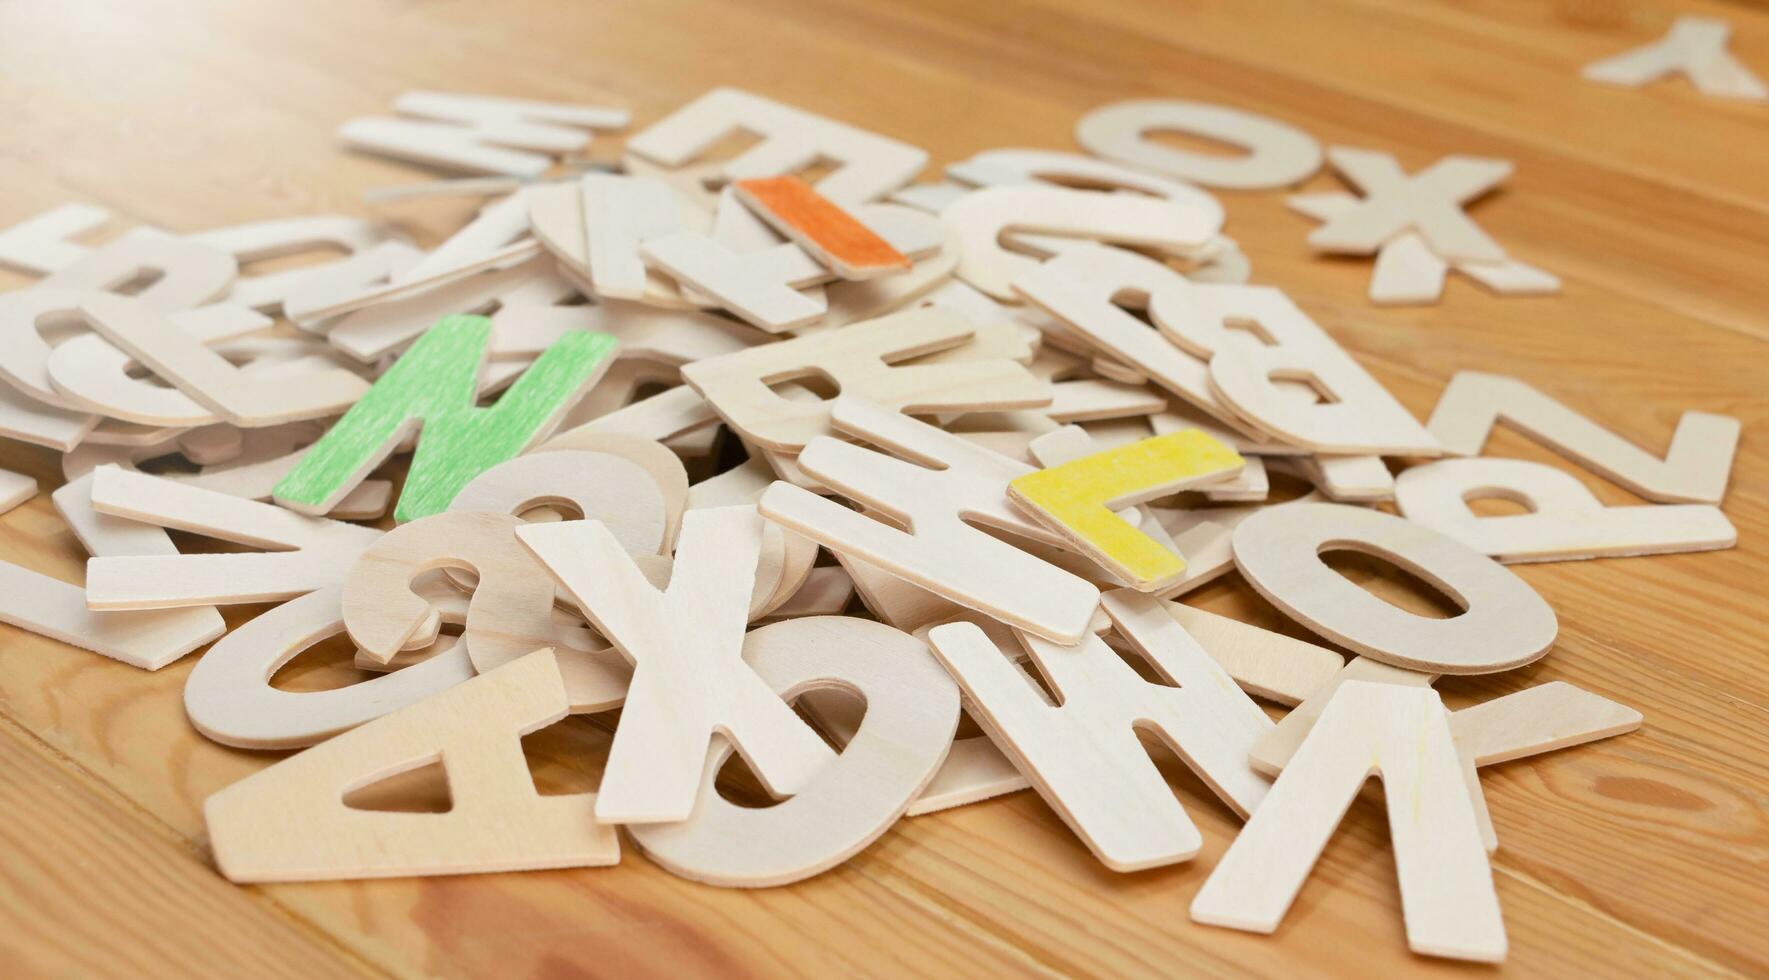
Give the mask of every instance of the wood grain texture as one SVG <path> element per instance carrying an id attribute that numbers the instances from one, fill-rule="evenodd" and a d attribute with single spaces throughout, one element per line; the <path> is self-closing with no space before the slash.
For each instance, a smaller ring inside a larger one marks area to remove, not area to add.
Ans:
<path id="1" fill-rule="evenodd" d="M 1560 679 L 1644 712 L 1640 733 L 1487 768 L 1481 781 L 1503 846 L 1493 864 L 1511 948 L 1504 971 L 1521 975 L 1751 975 L 1769 970 L 1761 917 L 1769 852 L 1769 630 L 1760 613 L 1769 567 L 1769 405 L 1763 377 L 1769 354 L 1769 168 L 1762 167 L 1765 109 L 1703 98 L 1679 80 L 1628 91 L 1581 81 L 1583 64 L 1659 37 L 1678 13 L 1730 19 L 1734 54 L 1760 70 L 1769 62 L 1769 14 L 1738 4 L 1668 0 L 1265 0 L 1258 5 L 1040 0 L 1015 5 L 849 0 L 510 2 L 497 5 L 177 0 L 151 5 L 104 2 L 0 7 L 10 154 L 0 158 L 0 224 L 76 200 L 178 232 L 309 213 L 365 214 L 362 191 L 435 174 L 338 148 L 333 133 L 346 118 L 385 113 L 402 90 L 436 88 L 630 108 L 641 126 L 716 85 L 733 84 L 927 148 L 936 167 L 1000 145 L 1069 149 L 1081 113 L 1123 98 L 1173 97 L 1228 104 L 1298 124 L 1324 143 L 1389 150 L 1411 172 L 1450 152 L 1511 160 L 1516 175 L 1468 212 L 1514 256 L 1564 278 L 1558 298 L 1498 298 L 1455 276 L 1436 307 L 1376 310 L 1368 302 L 1369 263 L 1315 259 L 1304 241 L 1312 225 L 1274 192 L 1223 192 L 1227 224 L 1260 281 L 1279 285 L 1422 420 L 1459 369 L 1514 375 L 1658 454 L 1686 409 L 1734 415 L 1745 423 L 1724 511 L 1741 538 L 1733 551 L 1518 567 L 1559 613 L 1562 633 L 1549 657 L 1517 672 L 1438 682 L 1451 708 Z M 236 936 L 257 936 L 297 973 L 323 976 L 358 963 L 385 975 L 802 975 L 911 973 L 1355 975 L 1452 972 L 1407 954 L 1381 807 L 1372 796 L 1356 802 L 1274 938 L 1197 927 L 1183 913 L 1240 824 L 1177 760 L 1164 767 L 1205 839 L 1191 864 L 1124 876 L 1103 868 L 1037 796 L 1025 792 L 900 823 L 853 861 L 811 881 L 758 894 L 690 885 L 631 853 L 617 868 L 449 878 L 251 887 L 224 895 L 208 885 L 201 800 L 277 758 L 214 746 L 189 729 L 179 699 L 193 657 L 152 674 L 0 626 L 0 715 L 49 750 L 44 761 L 104 800 L 147 882 L 195 882 L 218 906 L 87 900 L 78 891 L 108 882 L 74 874 L 23 893 L 35 928 L 7 931 L 29 973 L 153 973 L 155 965 L 219 963 Z M 51 510 L 46 493 L 0 517 L 0 558 L 76 582 L 85 552 Z M 576 717 L 529 739 L 535 778 L 568 791 L 594 789 L 607 734 Z M 29 795 L 45 833 L 0 836 L 0 868 L 27 868 L 85 806 L 43 784 Z M 1231 574 L 1186 594 L 1186 602 L 1308 640 Z M 465 223 L 477 201 L 449 198 L 382 212 L 431 246 Z M 348 683 L 349 651 L 292 662 L 276 683 Z M 54 453 L 7 441 L 0 466 L 60 485 Z M 1486 451 L 1567 468 L 1567 461 L 1502 427 Z M 1643 502 L 1593 474 L 1569 467 L 1607 505 Z M 615 160 L 619 135 L 598 138 L 589 155 Z M 1342 191 L 1336 177 L 1317 176 L 1301 191 Z M 259 610 L 231 608 L 233 626 Z"/>
<path id="2" fill-rule="evenodd" d="M 195 859 L 186 842 L 171 835 L 66 759 L 8 724 L 0 732 L 0 804 L 8 815 L 0 834 L 8 859 L 0 873 L 0 903 L 9 922 L 0 952 L 17 975 L 97 976 L 102 975 L 259 976 L 264 977 L 373 976 L 361 960 L 293 922 L 262 896 L 228 886 Z M 190 922 L 199 919 L 228 927 L 211 936 L 204 956 L 191 957 Z"/>

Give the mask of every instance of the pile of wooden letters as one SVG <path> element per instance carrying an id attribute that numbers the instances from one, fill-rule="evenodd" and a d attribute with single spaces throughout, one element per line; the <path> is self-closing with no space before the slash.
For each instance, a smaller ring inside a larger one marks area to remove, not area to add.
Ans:
<path id="1" fill-rule="evenodd" d="M 1328 162 L 1360 192 L 1299 195 L 1317 249 L 1377 256 L 1374 300 L 1432 302 L 1451 268 L 1502 292 L 1554 292 L 1558 280 L 1510 258 L 1461 208 L 1506 175 L 1508 163 L 1451 157 L 1409 176 L 1385 153 L 1320 145 L 1292 125 L 1197 102 L 1129 101 L 1087 115 L 1076 136 L 1093 155 L 1022 148 L 982 152 L 917 185 L 928 154 L 898 140 L 734 89 L 718 89 L 627 138 L 617 165 L 585 162 L 591 130 L 626 127 L 622 110 L 419 92 L 341 130 L 349 146 L 474 176 L 381 190 L 379 200 L 485 197 L 475 219 L 428 252 L 374 221 L 326 215 L 179 234 L 143 226 L 84 245 L 109 215 L 71 203 L 0 232 L 0 261 L 43 278 L 0 299 L 0 434 L 65 453 L 54 504 L 91 555 L 84 588 L 1 563 L 0 619 L 151 671 L 209 644 L 184 689 L 189 721 L 209 739 L 249 749 L 304 749 L 209 798 L 206 817 L 219 870 L 240 883 L 603 866 L 621 861 L 620 834 L 670 872 L 714 885 L 772 887 L 814 876 L 859 853 L 899 820 L 1032 787 L 1104 864 L 1124 873 L 1193 859 L 1201 836 L 1137 735 L 1154 734 L 1246 823 L 1190 906 L 1198 923 L 1272 933 L 1367 777 L 1382 778 L 1410 946 L 1421 954 L 1498 961 L 1506 951 L 1478 767 L 1633 730 L 1638 712 L 1558 681 L 1450 712 L 1431 685 L 1438 676 L 1512 670 L 1551 653 L 1556 613 L 1504 564 L 1728 548 L 1736 534 L 1719 509 L 1739 433 L 1734 419 L 1689 411 L 1662 459 L 1519 379 L 1461 372 L 1423 425 L 1280 288 L 1256 280 L 1209 188 L 1293 187 Z M 572 714 L 594 714 L 615 733 L 597 793 L 540 795 L 519 739 Z M 1356 551 L 1402 567 L 1455 600 L 1460 616 L 1419 616 L 1366 591 L 1321 558 Z M 1231 571 L 1329 648 L 1175 601 Z M 441 760 L 453 806 L 440 814 L 346 806 L 345 793 Z M 303 651 L 346 632 L 369 679 L 330 691 L 283 691 L 271 678 Z M 1480 454 L 1501 421 L 1652 503 L 1607 507 L 1564 468 Z M 734 749 L 775 806 L 739 805 L 714 785 Z M 1242 157 L 1192 154 L 1146 138 L 1166 129 L 1245 146 Z M 323 262 L 247 275 L 240 267 L 274 255 L 333 251 Z M 218 604 L 278 603 L 226 635 Z M 1528 513 L 1483 516 L 1469 502 L 1493 495 L 1527 503 Z M 168 529 L 231 544 L 181 554 Z M 737 132 L 751 138 L 735 155 L 709 156 Z M 10 506 L 36 489 L 10 473 Z"/>

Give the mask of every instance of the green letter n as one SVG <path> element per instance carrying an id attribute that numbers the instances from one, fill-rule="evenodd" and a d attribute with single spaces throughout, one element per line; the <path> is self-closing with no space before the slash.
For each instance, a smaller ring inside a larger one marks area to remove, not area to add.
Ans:
<path id="1" fill-rule="evenodd" d="M 444 511 L 458 491 L 484 470 L 520 454 L 550 429 L 603 372 L 617 343 L 610 335 L 585 331 L 569 332 L 551 345 L 490 408 L 477 408 L 478 384 L 492 325 L 483 316 L 457 315 L 444 317 L 418 340 L 324 436 L 312 446 L 274 488 L 274 500 L 300 512 L 322 514 L 330 510 L 418 426 L 423 428 L 394 516 L 400 523 Z"/>

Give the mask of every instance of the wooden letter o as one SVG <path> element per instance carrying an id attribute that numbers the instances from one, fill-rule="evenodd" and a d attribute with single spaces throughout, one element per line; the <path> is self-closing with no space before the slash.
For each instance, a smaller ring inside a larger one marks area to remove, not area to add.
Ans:
<path id="1" fill-rule="evenodd" d="M 1478 674 L 1506 670 L 1532 662 L 1546 653 L 1557 634 L 1557 619 L 1551 607 L 1520 578 L 1500 564 L 1444 534 L 1397 516 L 1352 506 L 1320 503 L 1298 503 L 1262 511 L 1240 523 L 1232 536 L 1236 562 L 1245 578 L 1265 598 L 1316 633 L 1370 658 L 1407 669 L 1444 674 Z M 1350 550 L 1372 555 L 1415 574 L 1458 601 L 1464 612 L 1444 620 L 1409 613 L 1370 593 L 1326 565 L 1319 555 L 1331 550 Z"/>

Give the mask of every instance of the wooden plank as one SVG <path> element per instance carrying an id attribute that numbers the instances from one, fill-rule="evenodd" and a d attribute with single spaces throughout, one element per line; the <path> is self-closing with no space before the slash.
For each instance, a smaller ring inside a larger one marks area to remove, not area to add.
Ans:
<path id="1" fill-rule="evenodd" d="M 1637 98 L 1583 81 L 1579 72 L 1588 62 L 1660 39 L 1677 13 L 1700 10 L 1733 23 L 1735 53 L 1757 64 L 1769 49 L 1769 19 L 1759 10 L 1722 3 L 1692 4 L 1651 0 L 1613 9 L 1567 10 L 1509 0 L 1473 4 L 1411 3 L 1400 0 L 1330 0 L 1324 5 L 1282 0 L 1256 25 L 1223 9 L 1194 11 L 1192 16 L 1156 21 L 1165 36 L 1197 39 L 1198 49 L 1251 60 L 1315 82 L 1531 143 L 1565 149 L 1608 168 L 1635 172 L 1657 181 L 1725 195 L 1760 210 L 1769 204 L 1769 179 L 1728 159 L 1726 148 L 1761 136 L 1750 131 L 1756 115 L 1704 97 L 1686 86 L 1662 86 Z M 1348 72 L 1331 54 L 1340 42 L 1383 52 L 1368 71 Z M 1306 15 L 1322 32 L 1304 39 L 1282 26 Z M 1120 5 L 1105 17 L 1123 23 L 1151 23 L 1135 20 L 1140 3 Z M 1677 139 L 1640 141 L 1643 132 L 1679 135 Z"/>
<path id="2" fill-rule="evenodd" d="M 349 952 L 321 941 L 317 933 L 260 895 L 231 886 L 212 872 L 201 855 L 78 769 L 11 725 L 0 723 L 0 812 L 0 852 L 7 854 L 0 876 L 0 911 L 8 922 L 0 951 L 15 976 L 118 976 L 257 977 L 374 976 L 379 974 Z M 193 928 L 193 923 L 204 923 L 225 928 Z"/>
<path id="3" fill-rule="evenodd" d="M 1000 137 L 1034 127 L 1067 134 L 1081 113 L 1109 101 L 1152 95 L 1224 103 L 1300 124 L 1324 143 L 1376 147 L 1395 152 L 1410 171 L 1450 151 L 1509 159 L 1518 174 L 1494 200 L 1475 205 L 1472 214 L 1517 257 L 1566 278 L 1591 282 L 1650 303 L 1679 305 L 1759 336 L 1769 335 L 1760 277 L 1751 277 L 1748 258 L 1769 244 L 1769 209 L 1755 208 L 1709 181 L 1671 179 L 1696 167 L 1742 174 L 1735 154 L 1687 154 L 1675 168 L 1626 169 L 1633 152 L 1587 153 L 1489 128 L 1507 112 L 1483 113 L 1479 128 L 1394 93 L 1416 83 L 1351 90 L 1337 50 L 1371 50 L 1367 37 L 1348 31 L 1337 46 L 1317 42 L 1317 19 L 1298 2 L 1285 2 L 1251 30 L 1228 8 L 1176 17 L 1156 0 L 1138 0 L 1083 11 L 1054 0 L 1012 11 L 928 1 L 919 11 L 888 22 L 872 17 L 862 0 L 831 0 L 816 13 L 817 29 L 829 37 L 866 38 L 875 49 L 963 49 L 967 57 L 965 72 L 936 78 L 944 86 L 983 70 L 1012 93 L 1013 127 L 1000 123 Z M 1280 239 L 1250 231 L 1248 210 L 1237 207 L 1229 225 L 1252 259 L 1256 281 L 1278 281 L 1295 296 L 1292 281 L 1272 276 L 1260 255 L 1281 241 L 1288 256 L 1312 226 L 1298 214 L 1282 214 Z M 1694 107 L 1685 102 L 1677 126 L 1614 125 L 1635 143 L 1678 143 L 1683 132 L 1727 127 L 1723 116 L 1752 127 L 1762 109 L 1726 107 L 1689 119 Z M 1577 78 L 1579 59 L 1570 58 L 1569 74 L 1552 88 L 1535 90 L 1523 102 L 1580 106 L 1591 93 L 1614 94 Z M 1436 97 L 1452 104 L 1485 98 L 1486 83 Z M 1360 301 L 1371 270 L 1360 263 L 1339 263 L 1340 275 L 1358 280 Z M 1282 197 L 1242 194 L 1233 203 L 1260 208 Z M 1343 190 L 1337 179 L 1321 176 L 1303 190 Z M 972 131 L 971 144 L 992 146 L 992 130 Z M 1446 295 L 1480 292 L 1470 284 L 1455 284 Z M 1051 72 L 1052 63 L 1087 67 L 1087 71 Z M 1288 49 L 1311 46 L 1314 54 L 1290 58 Z M 1528 304 L 1513 299 L 1500 308 L 1508 313 Z M 1039 59 L 1022 57 L 1021 47 L 1045 52 Z M 929 124 L 926 140 L 941 139 Z M 1669 239 L 1687 247 L 1664 249 Z"/>

